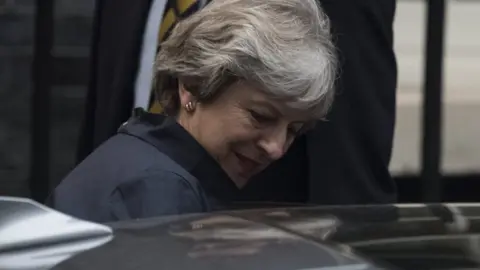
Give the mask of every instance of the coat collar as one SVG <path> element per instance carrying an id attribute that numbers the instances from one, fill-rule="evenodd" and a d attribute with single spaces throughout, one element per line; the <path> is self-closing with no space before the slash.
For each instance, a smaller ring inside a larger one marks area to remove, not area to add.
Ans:
<path id="1" fill-rule="evenodd" d="M 182 126 L 178 124 L 174 118 L 158 114 L 147 113 L 143 109 L 139 108 L 134 110 L 134 115 L 125 123 L 121 127 L 118 132 L 128 134 L 136 137 L 150 144 L 168 156 L 199 180 L 202 187 L 217 199 L 226 202 L 230 202 L 237 199 L 239 191 L 240 191 L 234 183 L 216 161 L 211 156 Z"/>

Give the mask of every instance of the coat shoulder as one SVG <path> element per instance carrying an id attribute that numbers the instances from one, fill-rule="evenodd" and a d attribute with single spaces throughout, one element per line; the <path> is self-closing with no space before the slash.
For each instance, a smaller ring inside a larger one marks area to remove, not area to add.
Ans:
<path id="1" fill-rule="evenodd" d="M 206 211 L 205 196 L 200 188 L 195 183 L 174 171 L 166 170 L 148 170 L 144 174 L 123 183 L 116 187 L 114 191 L 109 198 L 111 212 L 115 220 L 121 220 L 153 217 L 158 216 L 202 212 Z"/>
<path id="2" fill-rule="evenodd" d="M 99 147 L 64 178 L 54 191 L 52 198 L 53 208 L 76 217 L 93 221 L 104 222 L 133 217 L 140 217 L 155 212 L 151 206 L 155 204 L 162 204 L 166 210 L 158 211 L 167 214 L 171 213 L 176 204 L 183 203 L 175 200 L 175 196 L 183 194 L 182 198 L 186 198 L 185 206 L 177 205 L 180 210 L 193 211 L 202 207 L 190 207 L 195 201 L 197 206 L 201 206 L 199 199 L 202 195 L 198 180 L 169 157 L 151 145 L 137 138 L 124 134 L 117 134 Z M 112 207 L 115 208 L 116 213 L 112 216 Z"/>

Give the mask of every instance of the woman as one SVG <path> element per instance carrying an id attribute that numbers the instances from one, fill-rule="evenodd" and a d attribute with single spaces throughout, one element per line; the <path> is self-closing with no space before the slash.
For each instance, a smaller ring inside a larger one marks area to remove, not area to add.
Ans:
<path id="1" fill-rule="evenodd" d="M 336 63 L 327 17 L 314 0 L 215 0 L 206 7 L 178 24 L 163 44 L 157 57 L 155 85 L 157 97 L 165 109 L 165 116 L 153 115 L 137 109 L 132 118 L 119 129 L 118 133 L 97 149 L 71 172 L 56 189 L 52 197 L 57 209 L 73 216 L 98 222 L 102 222 L 174 214 L 210 211 L 225 208 L 251 177 L 282 156 L 298 134 L 305 131 L 317 120 L 325 116 L 332 102 Z"/>

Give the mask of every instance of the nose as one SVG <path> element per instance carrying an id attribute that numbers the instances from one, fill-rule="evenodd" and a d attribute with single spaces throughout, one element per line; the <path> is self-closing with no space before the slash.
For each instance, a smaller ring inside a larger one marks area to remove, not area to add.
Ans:
<path id="1" fill-rule="evenodd" d="M 286 133 L 277 131 L 278 132 L 273 132 L 267 136 L 265 136 L 258 142 L 259 146 L 269 158 L 269 159 L 274 160 L 280 159 L 285 153 L 287 148 L 287 142 Z"/>

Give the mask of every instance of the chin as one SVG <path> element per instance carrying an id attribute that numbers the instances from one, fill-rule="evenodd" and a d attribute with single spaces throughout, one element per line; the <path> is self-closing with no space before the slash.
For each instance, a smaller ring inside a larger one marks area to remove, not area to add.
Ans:
<path id="1" fill-rule="evenodd" d="M 233 176 L 231 175 L 230 177 L 237 187 L 241 189 L 242 188 L 247 184 L 251 177 L 244 177 L 237 174 Z"/>

